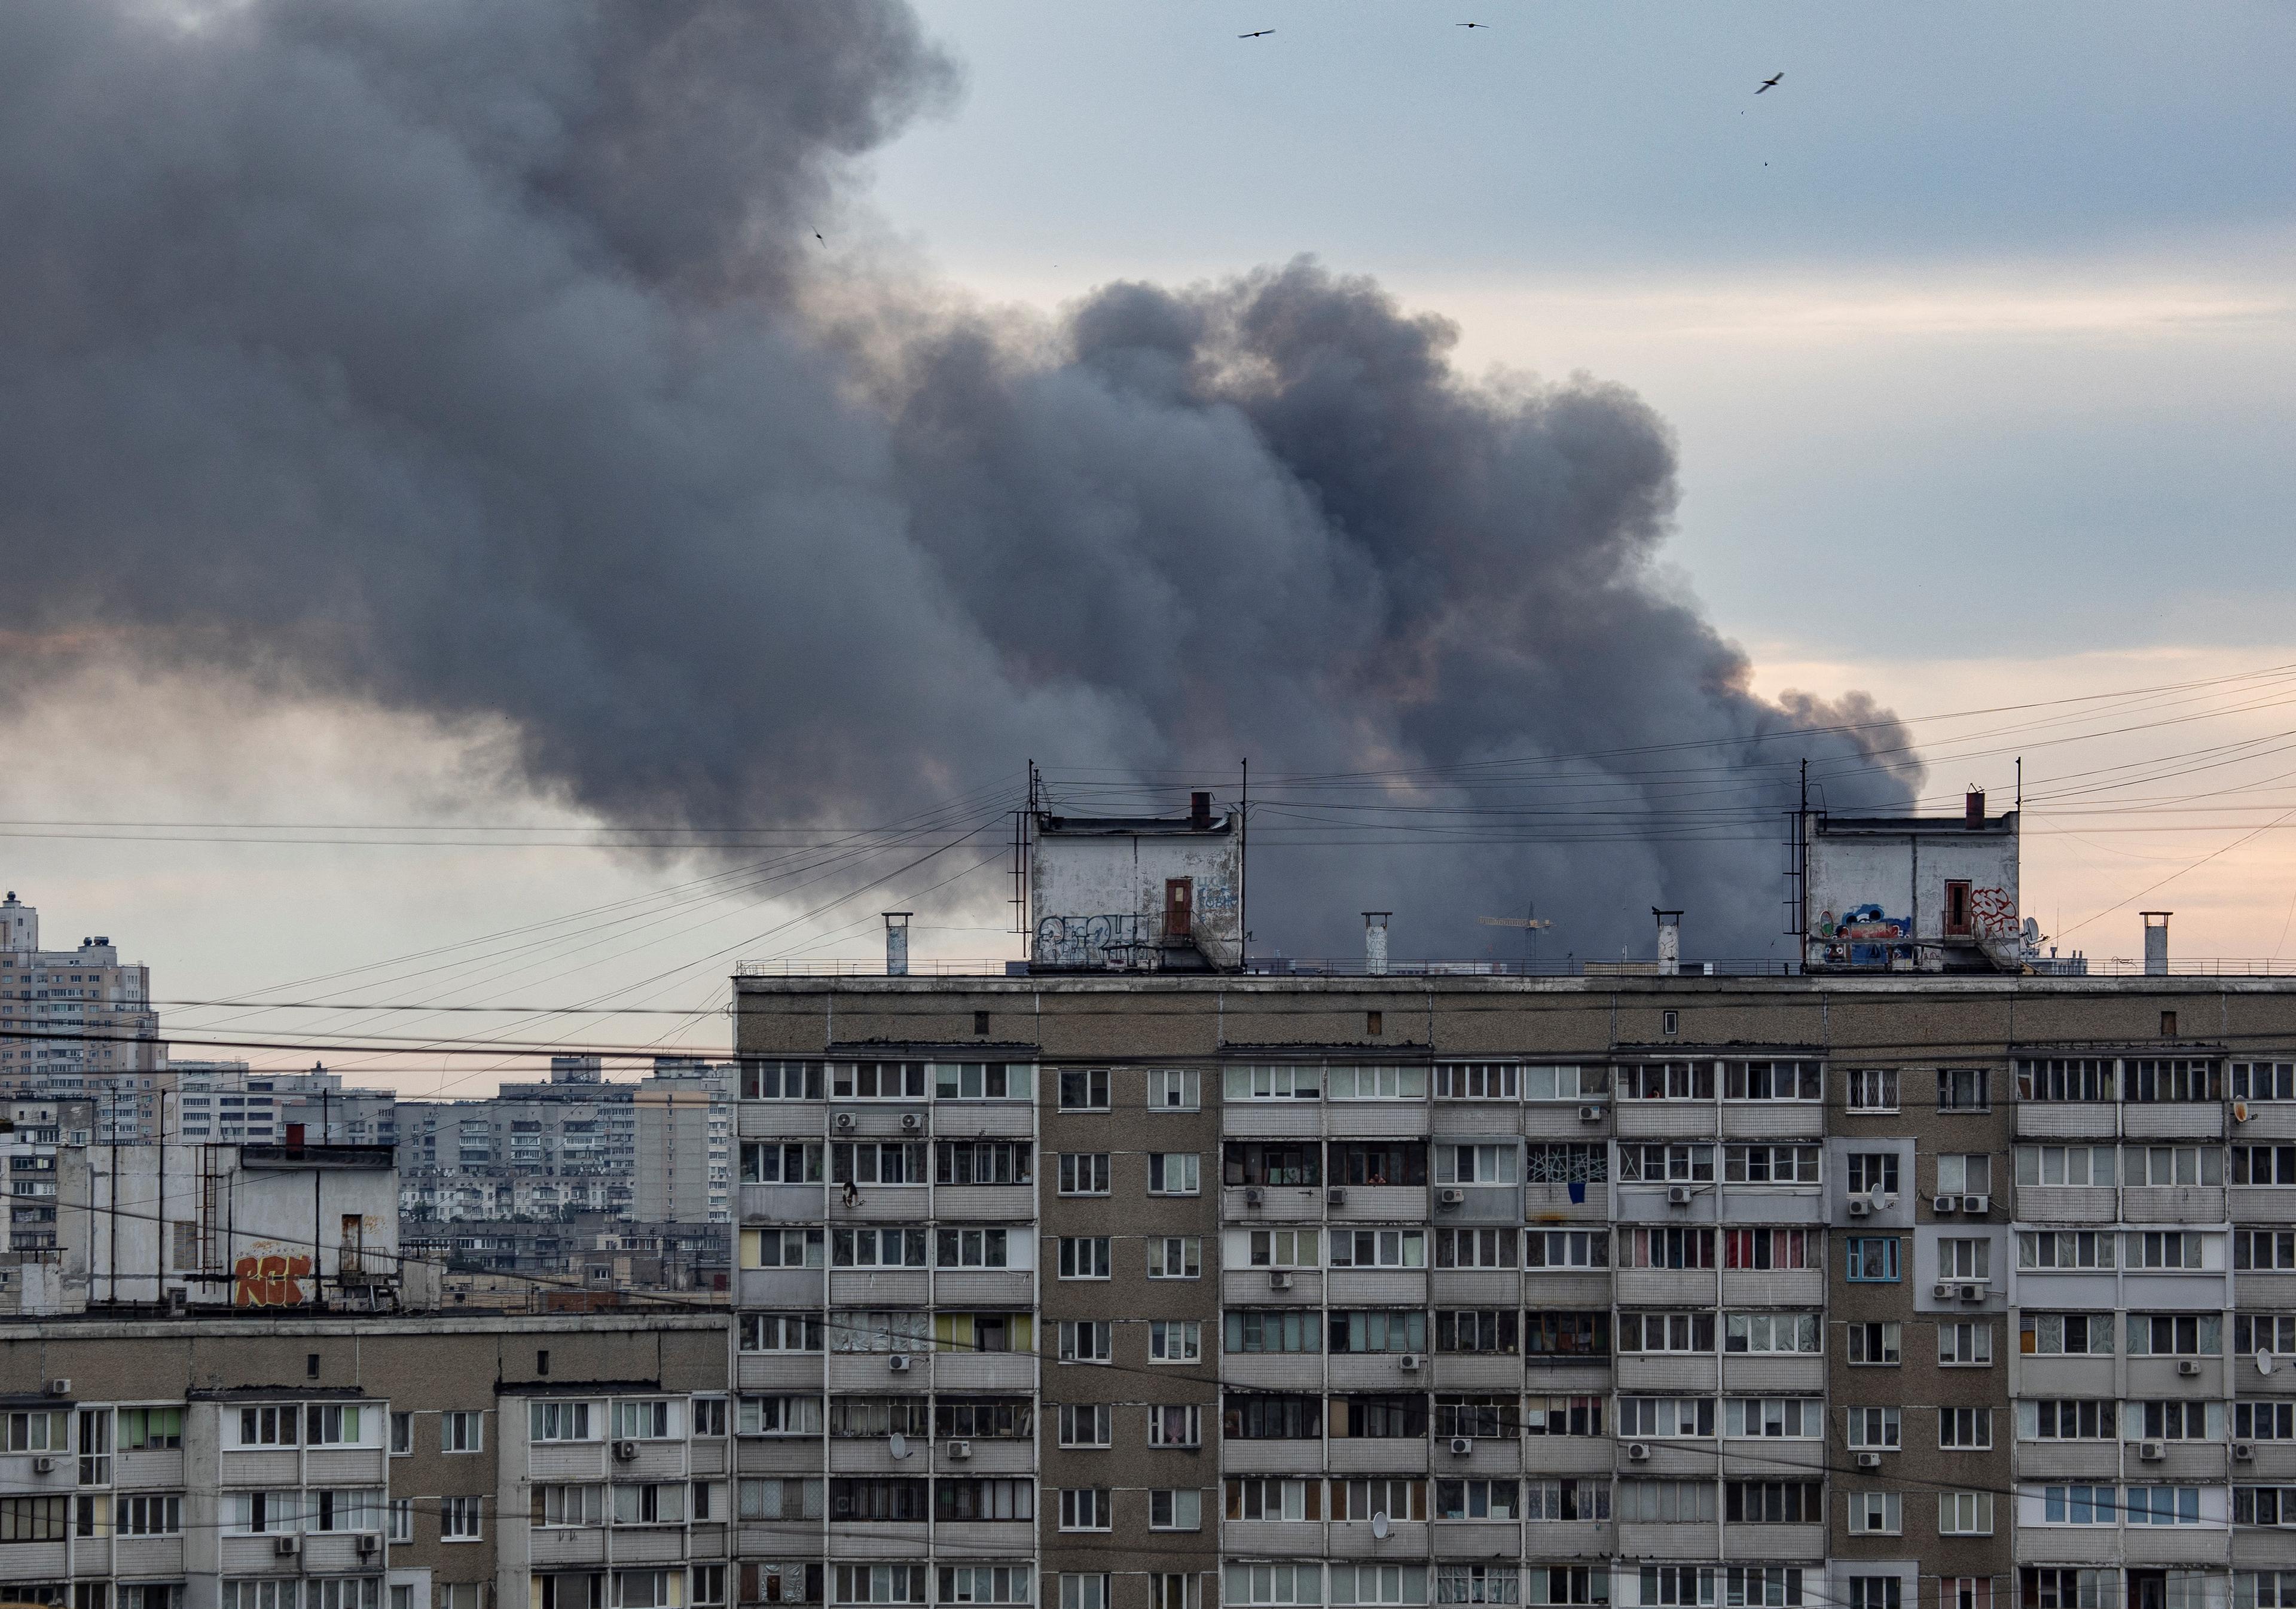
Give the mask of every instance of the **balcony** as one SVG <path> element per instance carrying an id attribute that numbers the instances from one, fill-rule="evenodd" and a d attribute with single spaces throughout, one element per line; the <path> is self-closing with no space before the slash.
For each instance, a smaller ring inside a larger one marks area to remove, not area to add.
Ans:
<path id="1" fill-rule="evenodd" d="M 867 1308 L 908 1308 L 926 1306 L 930 1301 L 930 1277 L 925 1269 L 832 1269 L 829 1284 L 829 1301 L 832 1306 Z"/>
<path id="2" fill-rule="evenodd" d="M 1616 1134 L 1620 1139 L 1710 1139 L 1718 1137 L 1719 1121 L 1716 1105 L 1710 1101 L 1622 1100 L 1614 1104 Z"/>
<path id="3" fill-rule="evenodd" d="M 1679 1270 L 1620 1269 L 1615 1275 L 1616 1301 L 1623 1307 L 1685 1308 L 1714 1306 L 1718 1297 L 1718 1270 L 1709 1268 Z"/>
<path id="4" fill-rule="evenodd" d="M 2229 1218 L 2236 1224 L 2284 1227 L 2296 1224 L 2296 1189 L 2274 1186 L 2231 1186 L 2227 1190 Z"/>
<path id="5" fill-rule="evenodd" d="M 1219 1359 L 1221 1383 L 1242 1389 L 1308 1393 L 1323 1392 L 1324 1356 L 1320 1353 L 1227 1354 Z"/>
<path id="6" fill-rule="evenodd" d="M 1378 1306 L 1425 1306 L 1427 1301 L 1428 1278 L 1425 1271 L 1417 1269 L 1338 1268 L 1328 1272 L 1329 1304 L 1335 1307 Z"/>
<path id="7" fill-rule="evenodd" d="M 1722 1133 L 1726 1137 L 1772 1141 L 1817 1140 L 1823 1137 L 1824 1107 L 1821 1102 L 1726 1103 L 1722 1108 Z"/>
<path id="8" fill-rule="evenodd" d="M 1293 1475 L 1320 1474 L 1324 1467 L 1324 1442 L 1319 1440 L 1250 1440 L 1229 1438 L 1224 1441 L 1222 1455 L 1224 1472 L 1229 1475 L 1244 1474 Z"/>
<path id="9" fill-rule="evenodd" d="M 1510 1522 L 1456 1520 L 1434 1522 L 1431 1533 L 1434 1555 L 1439 1560 L 1472 1561 L 1502 1558 L 1512 1560 L 1521 1556 L 1522 1524 Z"/>
<path id="10" fill-rule="evenodd" d="M 1816 1308 L 1824 1303 L 1826 1275 L 1822 1268 L 1782 1270 L 1726 1269 L 1723 1272 L 1722 1301 L 1730 1307 L 1791 1307 Z"/>
<path id="11" fill-rule="evenodd" d="M 1034 1273 L 1029 1270 L 946 1269 L 937 1272 L 934 1278 L 934 1300 L 937 1305 L 1002 1306 L 1028 1307 L 1034 1300 Z"/>
<path id="12" fill-rule="evenodd" d="M 1221 1298 L 1224 1304 L 1238 1306 L 1318 1306 L 1323 1304 L 1324 1274 L 1318 1269 L 1274 1270 L 1264 1268 L 1227 1268 L 1220 1274 Z M 1280 1285 L 1273 1277 L 1281 1276 Z"/>
<path id="13" fill-rule="evenodd" d="M 1616 1525 L 1619 1552 L 1628 1561 L 1711 1561 L 1720 1556 L 1719 1528 L 1707 1523 L 1655 1523 L 1622 1522 Z M 1767 1559 L 1775 1556 L 1765 1547 L 1759 1547 L 1750 1540 L 1746 1546 L 1755 1556 Z"/>
<path id="14" fill-rule="evenodd" d="M 2018 1139 L 2112 1140 L 2118 1136 L 2120 1106 L 2115 1102 L 2018 1102 L 2014 1107 L 2014 1131 Z"/>
<path id="15" fill-rule="evenodd" d="M 910 1561 L 927 1557 L 929 1528 L 925 1523 L 832 1521 L 829 1545 L 833 1555 L 842 1559 Z M 968 1527 L 968 1535 L 990 1527 Z M 1025 1554 L 1029 1544 L 1022 1543 L 1019 1551 Z"/>
<path id="16" fill-rule="evenodd" d="M 1718 1389 L 1716 1360 L 1711 1354 L 1623 1354 L 1616 1359 L 1617 1391 L 1626 1394 L 1672 1394 L 1686 1392 L 1713 1393 Z"/>
<path id="17" fill-rule="evenodd" d="M 2122 1132 L 2130 1139 L 2222 1139 L 2225 1131 L 2226 1110 L 2222 1103 L 2194 1102 L 2190 1103 L 2126 1103 L 2122 1108 Z"/>
<path id="18" fill-rule="evenodd" d="M 846 1203 L 840 1189 L 833 1188 L 827 1199 L 827 1217 L 836 1223 L 891 1223 L 907 1225 L 922 1223 L 934 1215 L 927 1211 L 932 1192 L 922 1183 L 899 1185 L 867 1184 L 856 1186 L 857 1195 L 851 1205 Z M 955 1215 L 944 1211 L 938 1215 L 945 1219 Z"/>
<path id="19" fill-rule="evenodd" d="M 1432 1301 L 1437 1307 L 1520 1306 L 1524 1277 L 1512 1270 L 1465 1269 L 1436 1269 L 1431 1274 Z"/>
<path id="20" fill-rule="evenodd" d="M 2120 1213 L 2124 1222 L 2144 1224 L 2173 1223 L 2219 1223 L 2226 1220 L 2226 1192 L 2222 1186 L 2123 1186 Z"/>
<path id="21" fill-rule="evenodd" d="M 1521 1439 L 1521 1465 L 1526 1474 L 1535 1478 L 1577 1477 L 1608 1479 L 1612 1475 L 1617 1459 L 1617 1443 L 1609 1437 L 1580 1437 L 1535 1435 Z M 1477 1457 L 1482 1450 L 1478 1443 Z"/>
<path id="22" fill-rule="evenodd" d="M 1525 1541 L 1530 1557 L 1537 1560 L 1602 1559 L 1610 1557 L 1616 1548 L 1614 1525 L 1606 1522 L 1534 1522 L 1526 1525 Z"/>
<path id="23" fill-rule="evenodd" d="M 1431 1191 L 1425 1186 L 1349 1185 L 1332 1187 L 1344 1191 L 1342 1203 L 1327 1209 L 1333 1225 L 1427 1221 L 1430 1217 Z"/>
<path id="24" fill-rule="evenodd" d="M 954 1352 L 940 1353 L 934 1363 L 933 1385 L 937 1391 L 1023 1391 L 1035 1390 L 1037 1359 L 1033 1353 Z"/>
<path id="25" fill-rule="evenodd" d="M 1332 1439 L 1328 1444 L 1328 1465 L 1335 1475 L 1425 1474 L 1429 1466 L 1428 1441 L 1423 1438 L 1342 1438 Z"/>
<path id="26" fill-rule="evenodd" d="M 1514 1353 L 1498 1354 L 1436 1354 L 1431 1360 L 1434 1387 L 1441 1391 L 1517 1392 L 1523 1389 L 1523 1360 Z"/>
<path id="27" fill-rule="evenodd" d="M 1267 1100 L 1228 1103 L 1220 1109 L 1221 1132 L 1227 1137 L 1250 1138 L 1279 1137 L 1314 1138 L 1323 1133 L 1322 1102 L 1301 1100 Z"/>
<path id="28" fill-rule="evenodd" d="M 736 1132 L 742 1139 L 820 1139 L 827 1128 L 827 1104 L 816 1101 L 800 1102 L 775 1100 L 741 1102 L 736 1108 Z"/>
<path id="29" fill-rule="evenodd" d="M 1263 1520 L 1223 1520 L 1218 1527 L 1223 1550 L 1256 1557 L 1300 1557 L 1319 1556 L 1324 1548 L 1324 1525 L 1319 1522 Z"/>
<path id="30" fill-rule="evenodd" d="M 1428 1556 L 1430 1527 L 1425 1522 L 1390 1522 L 1389 1536 L 1383 1539 L 1375 1537 L 1369 1521 L 1340 1521 L 1328 1524 L 1328 1552 L 1332 1557 L 1359 1560 L 1408 1560 Z M 1221 1528 L 1224 1549 L 1234 1553 L 1248 1551 L 1242 1543 L 1234 1539 L 1237 1527 L 1231 1522 Z"/>
<path id="31" fill-rule="evenodd" d="M 1721 1376 L 1732 1395 L 1772 1395 L 1817 1396 L 1825 1393 L 1825 1360 L 1822 1356 L 1724 1354 Z"/>
<path id="32" fill-rule="evenodd" d="M 1253 1226 L 1321 1221 L 1325 1210 L 1323 1186 L 1224 1186 L 1220 1194 L 1221 1216 L 1224 1222 Z"/>
<path id="33" fill-rule="evenodd" d="M 2019 1221 L 2027 1223 L 2093 1226 L 2115 1222 L 2119 1212 L 2116 1190 L 2111 1186 L 2070 1186 L 2018 1185 L 2014 1193 L 2014 1215 Z"/>

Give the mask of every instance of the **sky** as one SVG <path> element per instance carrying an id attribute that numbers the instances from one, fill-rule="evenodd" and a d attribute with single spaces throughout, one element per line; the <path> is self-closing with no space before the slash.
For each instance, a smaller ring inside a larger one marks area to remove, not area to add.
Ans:
<path id="1" fill-rule="evenodd" d="M 2296 105 L 2284 94 L 2296 12 L 2267 5 L 1621 8 L 1500 5 L 1459 11 L 1299 4 L 1077 6 L 967 2 L 918 9 L 962 70 L 958 94 L 870 157 L 823 234 L 952 305 L 1050 316 L 1113 280 L 1201 283 L 1308 255 L 1455 323 L 1462 365 L 1558 378 L 1579 371 L 1632 388 L 1674 432 L 1682 493 L 1661 577 L 1751 656 L 1759 692 L 1868 693 L 1905 718 L 2200 683 L 2192 694 L 2096 704 L 2098 718 L 1978 740 L 1988 720 L 1915 724 L 1932 759 L 1928 792 L 2010 793 L 2022 748 L 2028 811 L 2024 907 L 2066 946 L 2102 956 L 2136 954 L 2138 905 L 2174 907 L 2179 955 L 2285 958 L 2296 906 L 2296 801 L 2273 758 L 2290 677 L 2226 680 L 2296 663 L 2285 528 L 2296 478 L 2296 280 L 2289 272 Z M 709 868 L 594 848 L 585 808 L 523 782 L 492 725 L 372 708 L 332 695 L 77 658 L 0 713 L 6 882 L 43 909 L 50 945 L 102 932 L 151 965 L 160 1000 L 336 999 L 565 1006 L 605 998 L 666 1014 L 488 1017 L 169 1008 L 168 1021 L 218 1038 L 263 1029 L 470 1032 L 706 1050 L 724 1046 L 725 972 L 735 957 L 874 955 L 875 914 L 736 887 L 706 906 L 657 893 Z M 481 1090 L 518 1060 L 393 1058 L 348 1050 L 324 1060 L 417 1092 Z M 991 894 L 917 935 L 926 957 L 1013 954 Z M 2083 798 L 2080 778 L 2122 764 L 2164 781 Z M 480 844 L 504 822 L 566 828 L 542 848 Z M 390 832 L 217 828 L 215 824 L 396 824 Z M 618 903 L 662 915 L 649 925 L 568 917 Z M 193 824 L 85 833 L 84 821 Z"/>

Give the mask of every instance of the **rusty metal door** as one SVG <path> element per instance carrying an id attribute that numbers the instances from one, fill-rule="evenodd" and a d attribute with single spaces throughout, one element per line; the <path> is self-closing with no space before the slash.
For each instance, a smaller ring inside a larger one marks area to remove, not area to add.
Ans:
<path id="1" fill-rule="evenodd" d="M 1166 880 L 1164 928 L 1164 937 L 1168 942 L 1189 938 L 1191 934 L 1193 879 L 1174 878 Z"/>

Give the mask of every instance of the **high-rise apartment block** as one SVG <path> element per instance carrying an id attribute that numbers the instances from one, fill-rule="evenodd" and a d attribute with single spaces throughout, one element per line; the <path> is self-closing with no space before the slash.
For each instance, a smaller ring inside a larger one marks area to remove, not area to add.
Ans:
<path id="1" fill-rule="evenodd" d="M 42 948 L 38 912 L 10 891 L 0 903 L 0 1096 L 49 1100 L 88 1099 L 94 1104 L 98 1139 L 105 1143 L 135 1143 L 159 1140 L 166 1120 L 163 1096 L 170 1087 L 146 966 L 122 963 L 110 937 L 86 938 L 75 951 Z"/>
<path id="2" fill-rule="evenodd" d="M 1683 963 L 1664 932 L 1658 962 L 1597 975 L 1501 976 L 1472 968 L 1252 969 L 1226 948 L 1243 892 L 1226 817 L 1034 825 L 1031 963 L 1020 976 L 739 977 L 737 1359 L 742 1467 L 772 1474 L 741 1543 L 781 1601 L 1042 1604 L 1045 1609 L 1231 1609 L 1474 1604 L 1669 1609 L 2289 1609 L 2296 1588 L 2296 983 L 2248 976 L 2039 976 L 2016 905 L 2015 824 L 1973 801 L 1965 818 L 1808 821 L 1794 867 L 1802 953 L 1790 975 L 1719 975 Z"/>

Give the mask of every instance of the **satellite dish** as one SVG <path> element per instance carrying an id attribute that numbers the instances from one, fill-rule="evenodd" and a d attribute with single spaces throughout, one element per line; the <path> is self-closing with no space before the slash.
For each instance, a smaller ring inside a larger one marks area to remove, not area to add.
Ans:
<path id="1" fill-rule="evenodd" d="M 2267 1349 L 2259 1348 L 2255 1358 L 2255 1364 L 2259 1375 L 2268 1376 L 2274 1373 L 2276 1367 L 2276 1360 L 2273 1353 Z"/>
<path id="2" fill-rule="evenodd" d="M 2246 1100 L 2236 1100 L 2232 1104 L 2231 1110 L 2234 1120 L 2237 1122 L 2244 1123 L 2250 1120 L 2250 1109 Z"/>
<path id="3" fill-rule="evenodd" d="M 1371 1523 L 1373 1533 L 1375 1539 L 1383 1539 L 1389 1536 L 1390 1530 L 1390 1523 L 1389 1516 L 1384 1511 L 1374 1514 Z"/>
<path id="4" fill-rule="evenodd" d="M 894 1433 L 890 1438 L 889 1449 L 892 1457 L 896 1459 L 904 1459 L 908 1456 L 911 1449 L 906 1436 L 899 1433 Z"/>

